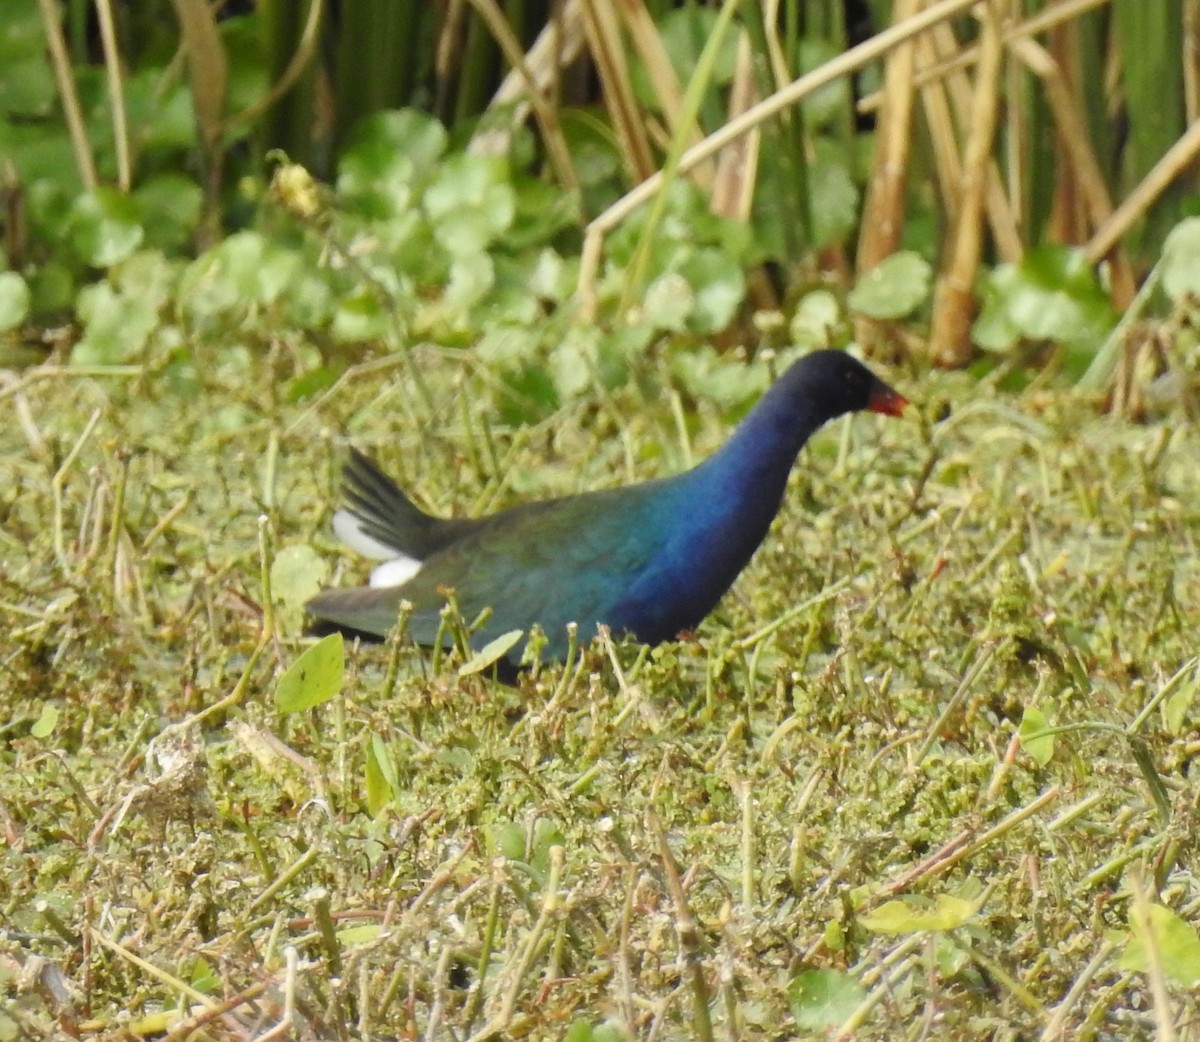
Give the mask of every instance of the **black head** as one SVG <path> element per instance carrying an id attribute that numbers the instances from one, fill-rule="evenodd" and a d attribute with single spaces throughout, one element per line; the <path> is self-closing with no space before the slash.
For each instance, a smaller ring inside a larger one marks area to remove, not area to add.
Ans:
<path id="1" fill-rule="evenodd" d="M 797 361 L 780 380 L 794 386 L 794 392 L 812 399 L 821 413 L 831 418 L 850 412 L 868 410 L 888 415 L 900 416 L 908 403 L 907 399 L 877 377 L 861 362 L 840 350 L 826 349 L 814 352 Z"/>

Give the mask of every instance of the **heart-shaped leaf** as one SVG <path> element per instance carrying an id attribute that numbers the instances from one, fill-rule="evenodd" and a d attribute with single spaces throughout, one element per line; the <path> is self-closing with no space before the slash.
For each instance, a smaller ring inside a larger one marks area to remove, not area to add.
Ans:
<path id="1" fill-rule="evenodd" d="M 321 639 L 310 647 L 293 663 L 280 680 L 275 693 L 276 705 L 282 713 L 293 713 L 312 708 L 334 697 L 341 689 L 345 668 L 344 640 L 341 632 L 335 632 Z"/>

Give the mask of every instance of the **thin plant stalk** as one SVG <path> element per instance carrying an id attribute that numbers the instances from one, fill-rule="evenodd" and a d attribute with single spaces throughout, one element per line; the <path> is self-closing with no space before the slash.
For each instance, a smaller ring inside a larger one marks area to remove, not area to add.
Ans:
<path id="1" fill-rule="evenodd" d="M 104 55 L 117 164 L 118 186 L 124 193 L 132 188 L 132 162 L 127 118 L 121 72 L 121 58 L 115 30 L 111 0 L 97 0 L 96 7 L 101 39 Z"/>
<path id="2" fill-rule="evenodd" d="M 77 169 L 85 190 L 93 190 L 99 183 L 94 159 L 83 116 L 70 59 L 59 18 L 58 6 L 54 0 L 38 0 L 39 8 L 59 95 L 72 144 Z"/>
<path id="3" fill-rule="evenodd" d="M 930 341 L 930 355 L 937 365 L 957 367 L 965 363 L 970 351 L 970 326 L 974 310 L 973 289 L 981 251 L 981 219 L 984 209 L 987 174 L 997 117 L 998 102 L 997 87 L 1001 70 L 1002 47 L 995 12 L 992 6 L 981 5 L 981 56 L 977 74 L 971 133 L 966 146 L 963 164 L 962 202 L 949 253 L 949 258 L 939 278 L 935 296 Z"/>

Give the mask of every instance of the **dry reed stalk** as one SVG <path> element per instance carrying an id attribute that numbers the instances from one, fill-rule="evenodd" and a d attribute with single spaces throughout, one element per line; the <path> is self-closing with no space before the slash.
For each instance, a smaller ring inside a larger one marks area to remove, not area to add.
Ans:
<path id="1" fill-rule="evenodd" d="M 1049 241 L 1078 243 L 1087 237 L 1088 231 L 1087 208 L 1078 183 L 1080 172 L 1071 161 L 1068 154 L 1066 163 L 1056 163 L 1052 174 L 1053 180 L 1050 211 L 1044 235 Z M 1039 69 L 1029 68 L 1040 79 L 1039 70 L 1044 73 L 1048 67 L 1057 69 L 1060 75 L 1066 76 L 1078 60 L 1078 51 L 1070 25 L 1059 25 L 1049 34 L 1046 52 L 1048 63 L 1039 63 Z M 1053 148 L 1056 155 L 1065 149 L 1060 121 L 1053 108 L 1053 100 L 1047 97 L 1045 106 L 1053 123 Z"/>
<path id="2" fill-rule="evenodd" d="M 756 127 L 750 133 L 727 146 L 719 155 L 716 174 L 713 180 L 711 207 L 715 214 L 737 221 L 747 221 L 750 216 L 755 187 L 762 131 Z M 729 104 L 729 116 L 734 119 L 750 108 L 757 99 L 754 78 L 754 56 L 748 34 L 743 32 L 739 40 L 737 57 Z"/>
<path id="3" fill-rule="evenodd" d="M 858 270 L 868 272 L 893 253 L 899 247 L 904 209 L 905 174 L 907 169 L 911 138 L 913 98 L 914 44 L 910 39 L 896 47 L 887 60 L 874 165 L 864 205 L 857 260 Z M 894 10 L 893 24 L 899 25 L 916 15 L 921 6 L 921 0 L 899 0 Z"/>
<path id="4" fill-rule="evenodd" d="M 512 68 L 526 84 L 526 94 L 538 123 L 549 160 L 559 183 L 567 189 L 577 190 L 580 184 L 569 149 L 566 143 L 558 116 L 558 107 L 539 87 L 526 63 L 526 56 L 516 35 L 495 0 L 469 0 L 471 6 L 486 26 Z"/>
<path id="5" fill-rule="evenodd" d="M 122 64 L 111 0 L 97 0 L 96 9 L 102 45 L 111 111 L 111 115 L 118 174 L 118 187 L 124 192 L 130 191 L 132 184 L 132 156 L 122 76 Z"/>
<path id="6" fill-rule="evenodd" d="M 531 88 L 543 92 L 556 93 L 560 70 L 576 60 L 585 45 L 584 23 L 581 14 L 582 0 L 564 0 L 561 7 L 542 29 L 525 56 L 526 76 L 517 68 L 510 69 L 490 102 L 492 107 L 514 104 L 519 118 L 523 119 L 528 110 L 529 102 L 527 96 Z"/>
<path id="7" fill-rule="evenodd" d="M 602 86 L 602 94 L 620 143 L 622 158 L 628 175 L 635 184 L 649 178 L 657 168 L 644 120 L 634 96 L 616 12 L 610 4 L 601 0 L 585 0 L 582 9 L 587 40 Z"/>
<path id="8" fill-rule="evenodd" d="M 98 185 L 99 181 L 85 123 L 58 8 L 53 0 L 39 0 L 39 9 L 59 95 L 70 137 L 78 173 L 85 189 L 90 191 Z"/>
<path id="9" fill-rule="evenodd" d="M 958 217 L 959 199 L 954 189 L 961 179 L 961 164 L 957 146 L 957 134 L 949 99 L 949 79 L 933 79 L 921 89 L 920 97 L 930 135 L 939 192 L 946 218 L 952 227 Z M 922 72 L 936 65 L 939 60 L 932 33 L 917 41 L 916 60 L 918 81 Z"/>
<path id="10" fill-rule="evenodd" d="M 997 253 L 1004 262 L 1016 262 L 1024 253 L 1017 216 L 994 159 L 989 159 L 986 177 L 986 209 L 989 223 Z M 962 67 L 950 71 L 946 78 L 946 89 L 960 134 L 965 139 L 972 126 L 972 87 L 968 77 Z M 931 32 L 930 39 L 943 64 L 959 47 L 949 25 L 940 25 Z M 958 209 L 958 180 L 947 186 L 946 194 L 955 199 L 955 216 Z M 1014 191 L 1011 198 L 1020 198 Z"/>
<path id="11" fill-rule="evenodd" d="M 1006 44 L 1016 39 L 1038 35 L 1056 25 L 1070 21 L 1095 8 L 1109 4 L 1113 0 L 1061 0 L 1052 6 L 1005 28 L 1002 39 Z M 914 86 L 920 88 L 955 71 L 963 70 L 975 63 L 980 55 L 978 46 L 962 47 L 956 45 L 950 57 L 936 67 L 921 71 L 914 77 Z M 883 103 L 884 90 L 879 90 L 860 99 L 856 107 L 859 113 L 877 112 Z"/>
<path id="12" fill-rule="evenodd" d="M 862 213 L 856 263 L 858 272 L 867 273 L 895 252 L 900 245 L 905 207 L 905 182 L 911 146 L 914 99 L 913 81 L 916 43 L 912 39 L 897 47 L 887 59 L 884 80 L 884 96 L 878 123 L 876 150 Z M 864 316 L 855 316 L 855 339 L 869 353 L 875 353 L 886 337 L 888 323 Z M 899 0 L 893 11 L 893 24 L 900 24 L 916 15 L 922 6 L 922 0 Z"/>
<path id="13" fill-rule="evenodd" d="M 965 150 L 961 186 L 962 203 L 945 265 L 937 283 L 930 339 L 930 355 L 934 364 L 945 367 L 962 367 L 971 354 L 970 330 L 975 308 L 973 289 L 981 251 L 981 220 L 984 210 L 989 161 L 998 113 L 1002 49 L 997 11 L 991 3 L 976 8 L 981 24 L 980 52 L 970 130 Z"/>
<path id="14" fill-rule="evenodd" d="M 962 14 L 975 4 L 977 0 L 937 0 L 910 19 L 891 26 L 870 39 L 851 48 L 755 104 L 742 115 L 723 126 L 684 153 L 671 175 L 685 174 L 698 164 L 763 123 L 795 105 L 819 89 L 886 55 L 932 27 Z M 652 199 L 667 179 L 657 172 L 634 188 L 589 223 L 585 233 L 576 296 L 579 316 L 585 321 L 594 316 L 597 304 L 595 287 L 605 235 L 632 213 Z"/>
<path id="15" fill-rule="evenodd" d="M 1141 218 L 1170 184 L 1200 157 L 1200 122 L 1192 124 L 1184 134 L 1117 207 L 1108 221 L 1096 231 L 1085 247 L 1085 253 L 1095 262 L 1107 255 L 1126 231 Z"/>
<path id="16" fill-rule="evenodd" d="M 1057 135 L 1067 161 L 1062 170 L 1071 172 L 1073 182 L 1078 188 L 1089 232 L 1101 227 L 1113 216 L 1113 204 L 1098 161 L 1088 141 L 1083 113 L 1061 67 L 1044 48 L 1029 38 L 1010 43 L 1010 51 L 1037 76 L 1043 85 L 1047 102 L 1056 124 Z M 1136 292 L 1134 275 L 1125 253 L 1115 244 L 1108 256 L 1111 266 L 1114 304 L 1122 310 L 1128 307 Z"/>
<path id="17" fill-rule="evenodd" d="M 642 0 L 618 0 L 617 7 L 624 22 L 634 49 L 640 58 L 655 95 L 661 106 L 667 122 L 667 136 L 672 139 L 681 133 L 684 116 L 684 93 L 660 33 Z M 704 188 L 710 187 L 713 176 L 713 164 L 706 163 L 698 166 L 692 175 L 697 184 Z M 689 147 L 701 142 L 704 135 L 698 123 L 693 119 L 686 130 Z"/>
<path id="18" fill-rule="evenodd" d="M 1190 126 L 1200 119 L 1200 0 L 1185 0 L 1182 15 L 1182 32 L 1184 92 L 1186 122 Z"/>

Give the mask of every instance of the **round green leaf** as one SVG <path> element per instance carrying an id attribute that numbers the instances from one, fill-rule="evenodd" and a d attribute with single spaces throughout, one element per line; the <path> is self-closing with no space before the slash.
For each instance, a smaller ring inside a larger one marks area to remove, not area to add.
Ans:
<path id="1" fill-rule="evenodd" d="M 259 14 L 223 17 L 217 22 L 222 46 L 228 59 L 228 82 L 224 108 L 227 113 L 243 112 L 260 101 L 270 85 L 268 66 L 263 60 L 264 32 Z M 248 135 L 253 125 L 248 121 L 236 121 L 226 128 L 226 142 Z"/>
<path id="2" fill-rule="evenodd" d="M 459 256 L 451 263 L 449 277 L 442 300 L 443 304 L 453 312 L 463 316 L 487 294 L 495 282 L 495 270 L 491 256 L 483 252 Z"/>
<path id="3" fill-rule="evenodd" d="M 270 574 L 272 597 L 277 602 L 281 602 L 290 608 L 299 608 L 319 591 L 327 576 L 328 564 L 325 559 L 308 545 L 301 544 L 285 547 L 277 553 L 271 567 Z"/>
<path id="4" fill-rule="evenodd" d="M 1017 278 L 1015 266 L 1008 264 L 997 267 L 983 283 L 980 293 L 981 307 L 979 315 L 973 324 L 971 332 L 972 341 L 984 351 L 999 353 L 1010 351 L 1020 342 L 1021 334 L 1009 316 L 1006 305 L 1009 293 Z"/>
<path id="5" fill-rule="evenodd" d="M 213 252 L 218 259 L 220 272 L 230 281 L 242 301 L 269 305 L 280 297 L 300 267 L 300 260 L 297 254 L 255 232 L 248 231 L 229 236 Z"/>
<path id="6" fill-rule="evenodd" d="M 590 1020 L 579 1018 L 572 1022 L 567 1031 L 563 1036 L 562 1042 L 595 1042 L 595 1037 Z"/>
<path id="7" fill-rule="evenodd" d="M 590 111 L 579 108 L 566 108 L 561 113 L 561 129 L 576 172 L 583 186 L 595 188 L 597 192 L 608 188 L 617 178 L 622 167 L 621 156 L 615 138 L 608 124 L 596 118 Z M 587 212 L 599 212 L 604 206 L 587 208 Z M 610 202 L 615 200 L 615 193 L 611 196 L 605 196 Z"/>
<path id="8" fill-rule="evenodd" d="M 925 902 L 900 899 L 887 902 L 870 913 L 859 917 L 859 922 L 871 932 L 886 934 L 906 934 L 924 931 L 943 931 L 955 929 L 964 925 L 977 909 L 976 901 L 948 894 L 940 894 L 932 906 Z"/>
<path id="9" fill-rule="evenodd" d="M 376 940 L 385 929 L 383 923 L 371 923 L 349 927 L 336 931 L 336 936 L 340 946 L 347 948 L 365 944 Z"/>
<path id="10" fill-rule="evenodd" d="M 95 267 L 108 267 L 131 255 L 142 242 L 144 235 L 136 203 L 131 197 L 111 187 L 101 186 L 79 196 L 72 208 L 70 225 L 71 242 L 77 254 L 87 263 Z"/>
<path id="11" fill-rule="evenodd" d="M 339 163 L 337 190 L 350 194 L 395 193 L 400 185 L 406 185 L 430 172 L 446 147 L 447 133 L 441 122 L 430 116 L 410 110 L 380 112 L 362 121 L 355 129 Z"/>
<path id="12" fill-rule="evenodd" d="M 38 739 L 46 739 L 53 733 L 58 723 L 59 715 L 57 707 L 47 704 L 43 706 L 40 716 L 31 727 L 31 736 Z"/>
<path id="13" fill-rule="evenodd" d="M 327 273 L 301 269 L 297 273 L 282 302 L 289 320 L 297 327 L 304 329 L 322 328 L 332 320 L 337 304 L 334 291 L 325 277 L 321 277 Z"/>
<path id="14" fill-rule="evenodd" d="M 34 315 L 51 315 L 67 312 L 73 305 L 76 292 L 75 273 L 67 264 L 51 261 L 39 267 L 33 274 L 30 283 L 30 288 L 32 295 L 31 310 Z"/>
<path id="15" fill-rule="evenodd" d="M 526 256 L 517 258 L 498 252 L 487 255 L 491 258 L 494 268 L 494 284 L 482 302 L 482 307 L 475 312 L 475 323 L 487 327 L 495 324 L 535 326 L 545 321 L 545 314 L 538 294 L 532 283 L 532 272 L 535 262 L 532 257 Z"/>
<path id="16" fill-rule="evenodd" d="M 109 365 L 127 363 L 144 350 L 159 320 L 158 305 L 152 297 L 119 292 L 107 283 L 95 283 L 81 288 L 77 297 L 77 312 L 84 325 L 83 335 L 72 350 L 72 361 L 79 365 Z"/>
<path id="17" fill-rule="evenodd" d="M 109 274 L 110 281 L 120 294 L 132 303 L 139 310 L 144 310 L 150 318 L 156 319 L 166 305 L 176 286 L 177 266 L 156 250 L 143 250 L 136 253 L 112 269 Z"/>
<path id="18" fill-rule="evenodd" d="M 807 96 L 802 103 L 806 126 L 813 128 L 835 126 L 845 113 L 847 104 L 852 102 L 849 93 L 849 85 L 845 78 L 840 78 Z M 815 35 L 799 40 L 798 58 L 799 72 L 808 73 L 838 56 L 841 50 L 833 38 L 825 38 Z"/>
<path id="19" fill-rule="evenodd" d="M 549 365 L 557 391 L 562 398 L 569 399 L 581 393 L 592 384 L 595 370 L 596 346 L 593 330 L 588 328 L 569 329 L 563 340 L 552 349 Z"/>
<path id="20" fill-rule="evenodd" d="M 558 302 L 567 299 L 570 295 L 577 269 L 568 265 L 562 256 L 552 249 L 547 247 L 540 251 L 528 280 L 529 292 L 542 299 Z"/>
<path id="21" fill-rule="evenodd" d="M 208 962 L 202 958 L 197 957 L 189 975 L 189 982 L 193 988 L 205 994 L 219 992 L 222 983 L 221 979 Z"/>
<path id="22" fill-rule="evenodd" d="M 1178 301 L 1187 296 L 1200 296 L 1200 216 L 1182 220 L 1168 235 L 1163 247 L 1161 263 L 1162 287 L 1172 301 Z"/>
<path id="23" fill-rule="evenodd" d="M 6 0 L 3 30 L 0 33 L 0 65 L 26 56 L 44 45 L 44 28 L 39 17 L 39 9 L 35 0 Z"/>
<path id="24" fill-rule="evenodd" d="M 715 249 L 699 249 L 683 260 L 678 270 L 691 286 L 694 296 L 694 303 L 688 318 L 688 326 L 692 331 L 700 333 L 716 333 L 726 328 L 732 322 L 745 296 L 745 279 L 741 265 L 726 252 Z"/>
<path id="25" fill-rule="evenodd" d="M 498 402 L 499 412 L 504 421 L 517 426 L 534 424 L 544 419 L 562 404 L 554 383 L 544 366 L 534 361 L 516 367 L 502 370 L 500 375 L 505 392 Z"/>
<path id="26" fill-rule="evenodd" d="M 13 116 L 43 118 L 51 114 L 56 96 L 54 77 L 45 56 L 45 48 L 35 44 L 32 55 L 28 53 L 21 59 L 0 61 L 0 98 L 5 112 Z"/>
<path id="27" fill-rule="evenodd" d="M 31 291 L 22 276 L 14 272 L 0 272 L 0 333 L 12 329 L 20 325 L 28 317 L 31 301 Z"/>
<path id="28" fill-rule="evenodd" d="M 721 356 L 710 346 L 674 355 L 671 360 L 671 373 L 688 393 L 700 399 L 714 402 L 726 409 L 743 409 L 762 394 L 768 383 L 767 367 L 759 360 L 750 364 L 742 362 L 732 362 Z"/>
<path id="29" fill-rule="evenodd" d="M 830 969 L 805 970 L 793 978 L 788 987 L 788 995 L 793 1017 L 802 1031 L 823 1032 L 843 1025 L 865 999 L 867 992 L 854 978 L 841 971 Z"/>
<path id="30" fill-rule="evenodd" d="M 254 231 L 243 231 L 231 235 L 190 264 L 180 280 L 179 296 L 183 307 L 190 317 L 198 321 L 210 321 L 222 312 L 244 310 L 255 304 L 266 306 L 275 304 L 301 276 L 301 261 L 298 253 Z"/>
<path id="31" fill-rule="evenodd" d="M 1032 757 L 1039 766 L 1046 766 L 1053 756 L 1055 745 L 1055 735 L 1043 733 L 1049 729 L 1050 725 L 1045 714 L 1036 708 L 1029 706 L 1024 709 L 1018 733 L 1021 747 Z"/>
<path id="32" fill-rule="evenodd" d="M 140 154 L 169 150 L 186 151 L 195 147 L 197 140 L 195 111 L 192 104 L 192 95 L 185 78 L 165 77 L 161 67 L 153 65 L 134 72 L 124 82 L 125 101 L 130 128 L 137 141 Z M 152 177 L 152 181 L 168 178 L 185 181 L 199 190 L 194 181 L 177 174 L 162 174 Z"/>
<path id="33" fill-rule="evenodd" d="M 332 386 L 337 380 L 337 372 L 329 366 L 319 366 L 292 379 L 287 385 L 287 392 L 288 400 L 292 402 L 300 402 L 308 400 Z"/>
<path id="34" fill-rule="evenodd" d="M 846 237 L 854 227 L 859 212 L 859 190 L 852 180 L 848 164 L 831 150 L 822 150 L 809 170 L 809 186 L 811 198 L 813 242 L 815 246 L 822 247 Z"/>
<path id="35" fill-rule="evenodd" d="M 849 295 L 848 302 L 854 311 L 875 319 L 892 320 L 905 317 L 928 299 L 932 269 L 924 258 L 910 251 L 900 251 L 887 258 L 859 280 Z"/>
<path id="36" fill-rule="evenodd" d="M 322 639 L 304 651 L 280 679 L 275 694 L 276 707 L 283 713 L 294 713 L 314 707 L 334 697 L 341 689 L 345 668 L 344 641 L 341 632 L 335 632 Z"/>
<path id="37" fill-rule="evenodd" d="M 505 239 L 506 248 L 513 252 L 524 251 L 551 241 L 554 236 L 565 229 L 576 227 L 580 221 L 578 195 L 563 191 L 560 187 L 529 176 L 522 176 L 513 185 L 516 217 Z"/>
<path id="38" fill-rule="evenodd" d="M 1191 715 L 1191 708 L 1200 690 L 1200 665 L 1193 669 L 1192 679 L 1184 682 L 1168 697 L 1162 702 L 1162 715 L 1164 726 L 1169 733 L 1178 738 L 1186 732 Z"/>
<path id="39" fill-rule="evenodd" d="M 807 294 L 800 300 L 789 326 L 790 339 L 797 345 L 814 348 L 824 348 L 835 344 L 835 334 L 843 319 L 837 296 L 828 290 L 816 290 Z"/>
<path id="40" fill-rule="evenodd" d="M 433 230 L 425 214 L 415 208 L 385 219 L 371 221 L 369 234 L 378 238 L 381 246 L 380 262 L 423 285 L 440 285 L 448 278 L 450 258 L 443 246 L 435 239 Z"/>
<path id="41" fill-rule="evenodd" d="M 526 842 L 524 826 L 511 822 L 494 826 L 491 838 L 491 846 L 494 851 L 511 860 L 519 861 L 524 859 Z"/>
<path id="42" fill-rule="evenodd" d="M 363 341 L 382 337 L 390 327 L 393 318 L 381 305 L 375 293 L 370 288 L 363 288 L 344 298 L 339 304 L 333 318 L 332 333 L 336 340 L 343 342 Z"/>
<path id="43" fill-rule="evenodd" d="M 526 362 L 535 358 L 542 343 L 542 338 L 538 331 L 525 326 L 515 325 L 496 325 L 487 329 L 474 348 L 475 354 L 480 361 L 489 365 L 500 365 Z"/>
<path id="44" fill-rule="evenodd" d="M 685 329 L 695 302 L 695 295 L 686 278 L 678 272 L 667 272 L 652 281 L 646 290 L 643 305 L 645 316 L 659 329 L 681 331 Z"/>
<path id="45" fill-rule="evenodd" d="M 1009 318 L 1025 337 L 1037 340 L 1072 341 L 1099 337 L 1112 320 L 1111 305 L 1096 279 L 1091 265 L 1082 252 L 1059 246 L 1046 246 L 1031 251 L 1017 267 L 1011 293 L 1005 303 Z"/>
<path id="46" fill-rule="evenodd" d="M 145 226 L 147 244 L 168 251 L 180 250 L 187 246 L 199 223 L 203 201 L 203 192 L 194 180 L 175 173 L 166 173 L 151 177 L 135 189 L 133 194 Z"/>
<path id="47" fill-rule="evenodd" d="M 452 157 L 443 164 L 435 180 L 426 191 L 423 202 L 437 239 L 452 256 L 459 256 L 480 252 L 511 225 L 515 214 L 515 196 L 510 183 L 507 163 L 495 157 L 463 153 Z"/>
<path id="48" fill-rule="evenodd" d="M 1200 983 L 1200 940 L 1195 927 L 1168 908 L 1153 903 L 1148 910 L 1150 940 L 1157 952 L 1157 957 L 1166 976 L 1183 987 L 1191 988 Z M 1117 963 L 1120 968 L 1143 972 L 1148 972 L 1152 960 L 1146 954 L 1144 939 L 1134 933 Z"/>

